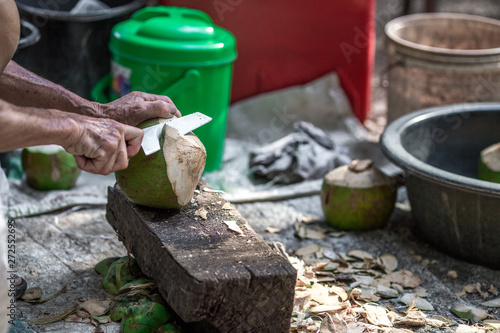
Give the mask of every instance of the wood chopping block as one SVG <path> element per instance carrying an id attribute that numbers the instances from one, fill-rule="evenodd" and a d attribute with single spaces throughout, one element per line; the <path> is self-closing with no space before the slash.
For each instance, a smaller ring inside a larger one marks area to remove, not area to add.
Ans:
<path id="1" fill-rule="evenodd" d="M 115 229 L 146 275 L 156 282 L 162 295 L 173 310 L 197 332 L 265 333 L 289 332 L 296 279 L 296 271 L 288 261 L 260 237 L 234 208 L 217 193 L 204 191 L 212 189 L 201 179 L 194 197 L 190 204 L 178 210 L 159 210 L 133 204 L 123 194 L 118 186 L 108 188 L 107 220 Z M 230 229 L 224 221 L 236 221 L 239 228 Z"/>

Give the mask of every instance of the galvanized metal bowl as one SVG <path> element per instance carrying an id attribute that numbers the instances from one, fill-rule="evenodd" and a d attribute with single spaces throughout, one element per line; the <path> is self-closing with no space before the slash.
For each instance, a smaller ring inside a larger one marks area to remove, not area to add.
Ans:
<path id="1" fill-rule="evenodd" d="M 475 103 L 437 107 L 415 112 L 402 117 L 389 124 L 381 138 L 381 147 L 386 156 L 407 173 L 406 185 L 413 215 L 422 236 L 430 243 L 453 256 L 495 268 L 500 268 L 500 184 L 484 181 L 477 179 L 477 173 L 481 150 L 492 144 L 500 142 L 500 103 Z"/>

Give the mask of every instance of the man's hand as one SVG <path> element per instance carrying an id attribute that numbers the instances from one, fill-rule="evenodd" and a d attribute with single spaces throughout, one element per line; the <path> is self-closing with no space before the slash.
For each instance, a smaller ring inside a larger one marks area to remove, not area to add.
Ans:
<path id="1" fill-rule="evenodd" d="M 134 91 L 112 102 L 101 105 L 101 115 L 115 120 L 122 123 L 135 126 L 143 121 L 153 118 L 159 117 L 164 118 L 170 118 L 174 116 L 180 117 L 181 114 L 169 97 L 161 95 L 155 95 L 142 92 Z"/>
<path id="2" fill-rule="evenodd" d="M 76 119 L 79 129 L 70 137 L 69 144 L 63 146 L 67 151 L 75 156 L 77 165 L 80 169 L 93 173 L 105 175 L 118 170 L 125 169 L 128 165 L 129 158 L 137 154 L 139 150 L 143 135 L 143 131 L 137 128 L 119 123 L 111 119 L 93 118 L 79 115 Z"/>

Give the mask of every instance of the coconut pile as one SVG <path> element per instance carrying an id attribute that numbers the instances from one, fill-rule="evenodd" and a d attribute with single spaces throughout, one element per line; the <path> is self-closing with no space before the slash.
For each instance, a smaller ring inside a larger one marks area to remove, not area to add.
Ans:
<path id="1" fill-rule="evenodd" d="M 437 315 L 431 316 L 424 312 L 435 310 L 431 303 L 426 300 L 427 292 L 421 284 L 420 278 L 408 270 L 399 268 L 397 258 L 391 254 L 384 254 L 376 257 L 364 251 L 354 250 L 347 253 L 337 253 L 326 248 L 313 244 L 297 250 L 294 256 L 288 256 L 289 260 L 298 272 L 291 329 L 291 333 L 324 333 L 413 332 L 418 329 L 425 328 L 435 331 L 449 327 L 451 331 L 464 333 L 471 332 L 488 332 L 500 330 L 500 321 L 489 315 L 486 311 L 461 304 L 452 305 L 449 310 L 457 316 L 452 318 Z M 481 290 L 481 286 L 465 286 L 461 293 L 470 293 Z M 500 298 L 481 304 L 496 307 L 500 306 Z M 498 292 L 494 286 L 490 286 L 489 290 L 482 292 L 498 296 Z"/>

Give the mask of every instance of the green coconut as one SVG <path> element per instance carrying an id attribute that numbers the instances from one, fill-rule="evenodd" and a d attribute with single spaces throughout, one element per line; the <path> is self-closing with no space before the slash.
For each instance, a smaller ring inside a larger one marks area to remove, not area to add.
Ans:
<path id="1" fill-rule="evenodd" d="M 128 307 L 122 317 L 122 332 L 139 333 L 155 333 L 161 327 L 171 318 L 171 314 L 165 306 L 157 302 L 153 302 L 146 298 L 144 298 Z"/>
<path id="2" fill-rule="evenodd" d="M 498 143 L 488 147 L 481 152 L 480 156 L 480 160 L 478 170 L 478 178 L 482 180 L 493 182 L 500 183 L 500 143 Z"/>
<path id="3" fill-rule="evenodd" d="M 396 187 L 393 181 L 379 170 L 374 167 L 372 160 L 354 160 L 350 164 L 339 167 L 329 172 L 324 178 L 321 193 L 321 202 L 323 211 L 327 222 L 331 225 L 338 228 L 346 230 L 366 230 L 384 227 L 386 225 L 395 205 L 396 197 Z"/>
<path id="4" fill-rule="evenodd" d="M 161 150 L 148 156 L 145 155 L 143 149 L 129 161 L 129 166 L 125 169 L 115 173 L 117 182 L 125 196 L 133 203 L 154 208 L 167 209 L 179 208 L 189 203 L 194 195 L 194 191 L 203 172 L 206 160 L 206 152 L 205 148 L 197 136 L 192 133 L 181 135 L 175 128 L 165 125 L 162 133 L 160 142 Z M 139 128 L 144 128 L 164 122 L 166 119 L 157 118 L 140 124 Z"/>
<path id="5" fill-rule="evenodd" d="M 73 187 L 80 173 L 73 155 L 66 152 L 63 147 L 56 145 L 44 145 L 25 148 L 22 153 L 22 164 L 28 185 L 35 189 L 44 191 L 47 190 L 66 190 Z"/>

